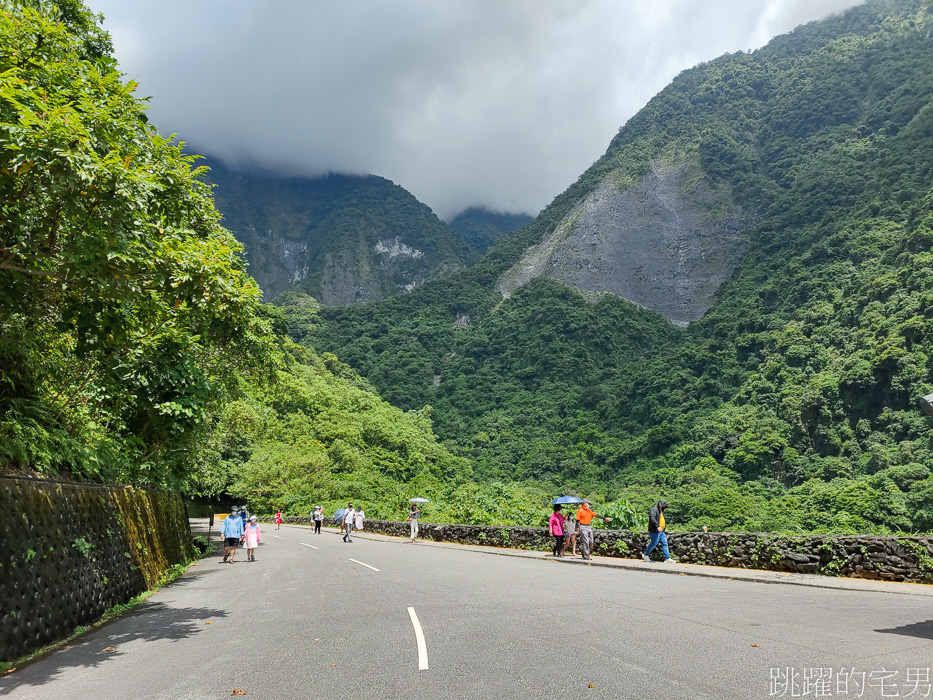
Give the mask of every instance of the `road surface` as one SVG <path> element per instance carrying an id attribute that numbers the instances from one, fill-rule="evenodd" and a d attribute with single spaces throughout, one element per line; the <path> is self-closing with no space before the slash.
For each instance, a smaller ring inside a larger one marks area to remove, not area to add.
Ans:
<path id="1" fill-rule="evenodd" d="M 247 563 L 241 549 L 233 566 L 221 564 L 219 554 L 203 559 L 184 576 L 126 614 L 90 632 L 70 646 L 0 678 L 0 696 L 25 699 L 226 698 L 239 688 L 247 698 L 438 698 L 628 698 L 646 700 L 801 697 L 929 697 L 933 656 L 933 613 L 930 595 L 897 595 L 867 590 L 842 590 L 665 574 L 658 563 L 635 570 L 565 564 L 536 558 L 507 557 L 451 546 L 438 546 L 378 536 L 358 536 L 348 545 L 332 531 L 316 536 L 306 527 L 265 525 L 256 563 Z"/>

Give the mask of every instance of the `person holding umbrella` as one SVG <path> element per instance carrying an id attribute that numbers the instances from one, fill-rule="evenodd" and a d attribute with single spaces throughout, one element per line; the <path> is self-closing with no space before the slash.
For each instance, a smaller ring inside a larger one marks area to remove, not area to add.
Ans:
<path id="1" fill-rule="evenodd" d="M 410 522 L 410 532 L 411 542 L 415 543 L 419 531 L 418 524 L 418 520 L 420 516 L 420 512 L 417 504 L 424 503 L 429 503 L 428 499 L 422 498 L 412 498 L 410 501 L 410 511 L 406 520 Z"/>
<path id="2" fill-rule="evenodd" d="M 576 533 L 576 523 L 572 509 L 565 518 L 564 523 L 564 540 L 563 549 L 561 555 L 565 554 L 567 549 L 572 545 L 572 555 L 577 556 L 576 547 L 577 536 Z M 570 505 L 582 503 L 582 499 L 575 496 L 561 496 L 552 501 L 552 505 Z"/>
<path id="3" fill-rule="evenodd" d="M 591 552 L 593 544 L 593 536 L 591 524 L 593 518 L 602 518 L 605 522 L 609 522 L 610 518 L 598 515 L 591 510 L 589 501 L 584 499 L 580 508 L 576 511 L 576 515 L 581 543 L 581 551 L 582 559 L 587 560 L 591 560 Z"/>
<path id="4" fill-rule="evenodd" d="M 562 504 L 554 504 L 552 514 L 549 520 L 549 529 L 551 534 L 554 538 L 554 545 L 552 551 L 554 557 L 562 557 L 564 548 L 564 533 L 563 528 L 564 522 L 564 518 L 561 512 L 562 508 Z"/>

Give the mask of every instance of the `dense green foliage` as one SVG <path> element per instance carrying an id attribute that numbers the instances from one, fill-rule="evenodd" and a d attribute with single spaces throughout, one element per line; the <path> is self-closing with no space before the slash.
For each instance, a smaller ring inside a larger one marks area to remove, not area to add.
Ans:
<path id="1" fill-rule="evenodd" d="M 344 306 L 351 303 L 380 299 L 404 292 L 409 287 L 462 269 L 479 258 L 477 251 L 468 245 L 428 208 L 403 188 L 381 177 L 336 175 L 314 178 L 285 178 L 253 172 L 235 172 L 213 161 L 208 178 L 215 186 L 217 208 L 223 213 L 224 223 L 245 246 L 250 271 L 269 299 L 294 286 L 328 305 Z M 398 254 L 377 251 L 379 243 L 397 242 L 414 252 Z"/>
<path id="2" fill-rule="evenodd" d="M 193 159 L 147 124 L 143 102 L 132 95 L 136 84 L 123 82 L 112 57 L 109 39 L 93 16 L 77 0 L 4 2 L 0 14 L 0 402 L 0 468 L 80 476 L 165 484 L 184 474 L 213 411 L 235 392 L 240 378 L 274 370 L 273 342 L 266 323 L 257 317 L 259 290 L 243 269 L 236 241 L 221 227 L 207 187 L 198 180 Z"/>
<path id="3" fill-rule="evenodd" d="M 533 217 L 526 214 L 512 214 L 492 212 L 482 208 L 470 207 L 449 221 L 449 226 L 455 233 L 481 253 L 485 253 L 494 242 L 505 234 L 515 231 L 532 221 Z"/>
<path id="4" fill-rule="evenodd" d="M 476 483 L 468 460 L 455 456 L 438 442 L 431 428 L 431 407 L 405 412 L 380 399 L 366 382 L 330 353 L 319 357 L 301 346 L 287 343 L 288 363 L 274 384 L 246 389 L 244 397 L 227 404 L 215 427 L 197 470 L 192 474 L 189 489 L 208 494 L 231 494 L 249 504 L 250 509 L 266 513 L 281 508 L 285 514 L 307 516 L 318 503 L 330 514 L 350 501 L 363 507 L 368 518 L 404 519 L 410 497 L 428 497 L 432 503 L 422 508 L 424 517 L 434 522 L 522 525 L 544 525 L 549 512 L 548 504 L 555 495 L 539 486 L 502 481 Z M 295 292 L 283 296 L 284 307 L 267 310 L 280 331 L 314 323 L 315 303 Z M 608 505 L 615 526 L 640 522 L 625 502 Z"/>
<path id="5" fill-rule="evenodd" d="M 498 240 L 479 264 L 452 278 L 432 282 L 403 298 L 344 310 L 322 309 L 320 327 L 308 329 L 305 341 L 338 354 L 398 406 L 411 409 L 430 403 L 438 433 L 455 452 L 470 457 L 480 478 L 518 478 L 613 497 L 622 493 L 643 509 L 662 495 L 671 503 L 670 520 L 683 526 L 739 529 L 868 531 L 933 529 L 933 445 L 930 419 L 918 412 L 915 399 L 933 389 L 930 347 L 933 337 L 933 56 L 931 4 L 926 1 L 870 2 L 838 17 L 804 26 L 753 53 L 728 55 L 681 74 L 620 131 L 605 155 L 531 224 Z M 555 283 L 538 281 L 502 301 L 492 283 L 607 176 L 623 187 L 639 179 L 654 159 L 697 162 L 713 184 L 730 186 L 734 200 L 756 216 L 745 259 L 705 317 L 681 332 L 663 319 L 619 300 L 603 298 L 594 303 Z"/>

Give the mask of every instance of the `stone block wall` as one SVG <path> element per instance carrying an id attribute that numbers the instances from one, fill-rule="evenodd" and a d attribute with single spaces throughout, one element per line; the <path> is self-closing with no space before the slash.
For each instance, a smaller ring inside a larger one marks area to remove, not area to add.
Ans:
<path id="1" fill-rule="evenodd" d="M 746 568 L 886 580 L 933 583 L 933 538 L 902 536 L 832 536 L 828 535 L 784 536 L 765 533 L 672 532 L 667 535 L 671 554 L 682 562 L 739 568 Z M 422 539 L 543 551 L 551 551 L 552 539 L 544 528 L 421 523 L 419 535 Z M 647 543 L 647 532 L 594 529 L 594 555 L 639 559 Z M 366 530 L 394 536 L 408 537 L 410 523 L 366 519 Z M 285 522 L 311 524 L 310 517 L 286 517 Z M 652 556 L 661 560 L 659 547 Z"/>
<path id="2" fill-rule="evenodd" d="M 0 511 L 4 520 L 0 567 L 0 661 L 9 662 L 73 633 L 76 628 L 97 621 L 107 609 L 127 601 L 158 584 L 173 565 L 187 563 L 194 555 L 184 507 L 178 494 L 164 491 L 99 486 L 31 479 L 1 477 L 0 482 Z"/>

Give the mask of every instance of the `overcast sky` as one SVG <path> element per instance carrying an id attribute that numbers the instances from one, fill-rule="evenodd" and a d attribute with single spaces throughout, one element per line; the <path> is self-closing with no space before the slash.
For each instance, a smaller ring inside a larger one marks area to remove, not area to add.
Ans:
<path id="1" fill-rule="evenodd" d="M 257 165 L 286 174 L 373 173 L 394 180 L 446 219 L 472 205 L 499 211 L 537 213 L 602 155 L 617 130 L 680 71 L 725 53 L 755 48 L 798 25 L 856 5 L 859 0 L 163 0 L 86 0 L 93 11 L 104 12 L 123 73 L 142 84 L 137 94 L 151 96 L 151 120 L 164 134 L 177 133 L 194 151 L 219 157 L 232 166 Z"/>

